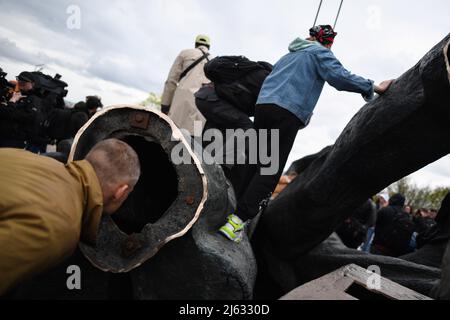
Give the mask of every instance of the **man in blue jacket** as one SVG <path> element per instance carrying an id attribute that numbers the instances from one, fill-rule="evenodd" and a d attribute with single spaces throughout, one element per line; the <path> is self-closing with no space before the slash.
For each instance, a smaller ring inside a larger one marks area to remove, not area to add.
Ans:
<path id="1" fill-rule="evenodd" d="M 374 93 L 383 94 L 389 87 L 393 80 L 385 81 L 375 86 L 373 81 L 352 74 L 346 70 L 330 50 L 336 34 L 330 25 L 322 25 L 310 28 L 310 37 L 305 40 L 297 38 L 289 46 L 289 53 L 284 56 L 276 63 L 272 72 L 266 79 L 259 94 L 255 112 L 255 128 L 268 130 L 268 141 L 271 141 L 270 132 L 273 128 L 279 130 L 279 160 L 278 172 L 273 175 L 261 175 L 261 170 L 264 166 L 260 164 L 256 166 L 247 165 L 243 170 L 247 170 L 246 176 L 249 176 L 248 186 L 243 196 L 239 199 L 235 213 L 230 215 L 225 225 L 220 228 L 220 232 L 232 241 L 239 242 L 241 238 L 246 221 L 255 217 L 259 210 L 259 205 L 276 187 L 288 158 L 298 131 L 308 125 L 325 83 L 327 82 L 338 90 L 360 93 L 367 102 L 374 98 Z M 270 143 L 267 143 L 268 154 L 270 154 Z"/>

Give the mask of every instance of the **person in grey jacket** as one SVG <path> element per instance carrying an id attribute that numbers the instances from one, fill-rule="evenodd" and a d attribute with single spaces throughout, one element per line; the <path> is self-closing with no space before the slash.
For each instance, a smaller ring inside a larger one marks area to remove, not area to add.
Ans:
<path id="1" fill-rule="evenodd" d="M 265 175 L 261 173 L 261 169 L 268 166 L 260 163 L 256 166 L 248 165 L 242 166 L 244 171 L 241 175 L 249 177 L 248 186 L 244 194 L 238 201 L 236 211 L 228 217 L 227 222 L 220 228 L 220 232 L 229 239 L 236 242 L 240 241 L 246 221 L 258 215 L 260 204 L 276 187 L 288 158 L 298 131 L 308 125 L 325 83 L 327 82 L 338 90 L 360 93 L 367 102 L 374 98 L 374 93 L 383 94 L 389 87 L 393 80 L 384 81 L 379 85 L 374 85 L 373 81 L 353 74 L 346 70 L 330 50 L 336 34 L 330 25 L 321 25 L 310 28 L 310 37 L 305 40 L 300 38 L 295 39 L 289 46 L 289 53 L 284 56 L 276 63 L 272 72 L 266 79 L 260 92 L 257 102 L 254 121 L 256 129 L 265 129 L 269 132 L 266 137 L 260 136 L 260 139 L 267 139 L 267 154 L 271 154 L 271 130 L 276 129 L 279 133 L 278 172 L 272 175 Z"/>

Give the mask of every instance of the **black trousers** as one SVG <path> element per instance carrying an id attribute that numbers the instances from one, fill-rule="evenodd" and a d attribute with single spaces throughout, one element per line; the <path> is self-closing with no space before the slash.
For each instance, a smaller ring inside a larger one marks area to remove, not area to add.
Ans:
<path id="1" fill-rule="evenodd" d="M 270 167 L 272 164 L 263 165 L 258 155 L 258 163 L 255 165 L 248 164 L 241 166 L 236 166 L 236 174 L 246 180 L 243 182 L 247 187 L 242 195 L 237 195 L 238 203 L 235 214 L 245 221 L 253 218 L 258 214 L 260 202 L 269 196 L 274 190 L 279 181 L 298 132 L 304 125 L 301 120 L 288 110 L 273 104 L 257 105 L 255 113 L 255 129 L 265 129 L 268 131 L 266 144 L 267 148 L 267 155 L 270 155 L 273 162 L 278 157 L 278 168 L 274 174 L 266 175 L 262 174 L 261 169 Z M 278 155 L 272 154 L 271 145 L 271 129 L 275 129 L 279 131 L 279 141 L 276 141 L 279 147 Z M 266 138 L 258 133 L 258 144 L 260 147 L 260 140 Z"/>
<path id="2" fill-rule="evenodd" d="M 201 99 L 197 98 L 196 103 L 197 107 L 207 120 L 204 128 L 204 132 L 210 129 L 215 129 L 219 130 L 224 138 L 224 151 L 226 142 L 226 129 L 242 129 L 245 131 L 249 129 L 254 129 L 254 124 L 250 119 L 248 115 L 233 105 L 222 99 L 218 98 L 213 88 L 202 88 L 205 98 Z M 242 165 L 227 165 L 224 160 L 222 167 L 225 174 L 231 183 L 235 191 L 236 197 L 239 198 L 245 191 L 248 184 L 248 180 L 245 175 L 246 170 L 242 170 Z M 248 152 L 249 148 L 248 141 L 246 141 L 245 150 L 244 150 L 246 159 L 248 159 Z M 205 149 L 210 142 L 203 142 L 203 147 Z M 236 162 L 237 154 L 237 149 L 235 149 L 235 160 Z"/>
<path id="3" fill-rule="evenodd" d="M 253 123 L 250 119 L 248 115 L 232 104 L 218 96 L 213 85 L 204 85 L 195 95 L 196 99 L 195 100 L 197 108 L 207 120 L 204 131 L 212 128 L 221 130 L 242 128 L 243 130 L 249 129 L 254 127 Z"/>

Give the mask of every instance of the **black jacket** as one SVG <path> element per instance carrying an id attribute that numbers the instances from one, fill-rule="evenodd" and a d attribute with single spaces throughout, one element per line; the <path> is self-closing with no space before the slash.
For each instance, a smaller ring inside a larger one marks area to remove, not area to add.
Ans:
<path id="1" fill-rule="evenodd" d="M 378 211 L 373 245 L 376 246 L 387 255 L 394 256 L 398 256 L 412 252 L 409 246 L 411 238 L 415 228 L 415 225 L 410 214 L 403 211 L 404 199 L 403 197 L 403 201 L 395 201 L 398 199 L 393 196 L 390 200 L 390 205 Z"/>
<path id="2" fill-rule="evenodd" d="M 31 135 L 33 134 L 35 122 L 37 117 L 38 111 L 31 98 L 27 97 L 27 98 L 22 99 L 16 103 L 9 103 L 6 105 L 0 107 L 0 139 L 24 141 L 29 140 Z"/>

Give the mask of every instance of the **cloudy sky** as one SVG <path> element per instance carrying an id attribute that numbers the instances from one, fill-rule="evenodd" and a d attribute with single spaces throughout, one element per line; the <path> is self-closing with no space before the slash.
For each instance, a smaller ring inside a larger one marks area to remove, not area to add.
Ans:
<path id="1" fill-rule="evenodd" d="M 161 93 L 170 66 L 181 49 L 192 47 L 196 35 L 202 32 L 211 36 L 213 55 L 241 54 L 255 60 L 263 60 L 274 63 L 286 52 L 288 43 L 298 36 L 305 36 L 313 23 L 319 0 L 146 0 L 91 0 L 87 1 L 63 0 L 0 0 L 0 66 L 12 77 L 24 70 L 34 70 L 35 65 L 44 65 L 44 73 L 60 73 L 69 85 L 68 101 L 76 102 L 88 95 L 96 94 L 101 95 L 105 104 L 136 103 L 145 99 L 148 92 Z M 417 1 L 399 0 L 345 0 L 336 30 L 338 34 L 333 51 L 348 70 L 377 82 L 399 76 L 411 67 L 433 46 L 450 32 L 450 0 Z M 325 146 L 333 143 L 351 118 L 365 103 L 359 95 L 339 92 L 326 85 L 311 124 L 298 134 L 289 162 L 318 151 Z M 450 155 L 411 175 L 417 185 L 450 186 Z M 319 24 L 333 24 L 340 0 L 325 0 L 318 20 Z"/>

